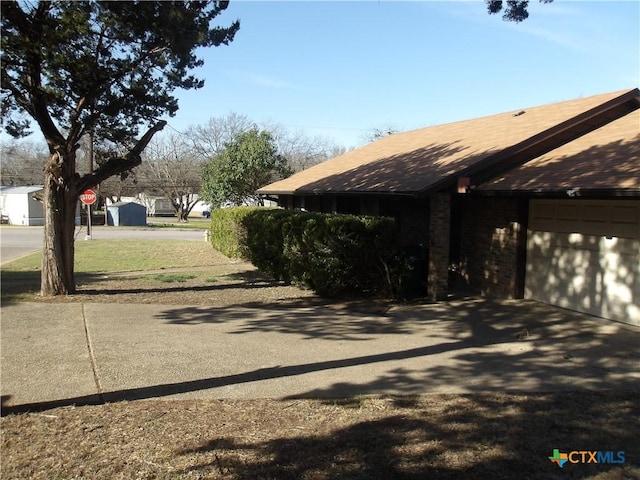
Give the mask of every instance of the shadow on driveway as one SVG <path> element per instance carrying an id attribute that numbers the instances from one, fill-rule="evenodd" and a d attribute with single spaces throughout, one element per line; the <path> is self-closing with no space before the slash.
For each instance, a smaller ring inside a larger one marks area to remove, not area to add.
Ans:
<path id="1" fill-rule="evenodd" d="M 206 398 L 218 398 L 216 388 L 264 382 L 265 397 L 276 396 L 291 398 L 341 397 L 364 394 L 403 394 L 494 392 L 537 392 L 583 390 L 637 390 L 639 386 L 638 361 L 638 329 L 528 301 L 499 301 L 472 299 L 444 304 L 396 306 L 378 314 L 302 302 L 285 305 L 244 304 L 225 307 L 158 307 L 150 318 L 127 319 L 122 322 L 145 322 L 145 337 L 138 340 L 151 349 L 158 338 L 174 338 L 178 333 L 187 339 L 188 350 L 174 350 L 176 361 L 199 363 L 199 358 L 210 359 L 210 365 L 199 365 L 199 372 L 219 373 L 194 380 L 177 378 L 175 382 L 152 383 L 148 386 L 111 389 L 94 394 L 20 405 L 4 405 L 11 399 L 3 397 L 3 414 L 65 406 L 136 400 L 199 392 Z M 209 342 L 212 337 L 230 345 L 230 351 L 248 342 L 254 358 L 227 357 L 239 363 L 230 365 L 216 357 L 217 347 Z M 172 357 L 159 355 L 155 369 L 166 368 Z M 268 358 L 275 366 L 264 368 L 251 368 L 259 359 Z M 117 337 L 101 343 L 117 345 Z M 276 353 L 265 354 L 267 343 Z M 104 369 L 97 355 L 97 371 Z M 305 384 L 291 379 L 305 377 Z M 104 325 L 105 331 L 120 327 Z M 93 343 L 100 345 L 101 339 L 99 334 Z M 128 362 L 138 365 L 134 355 Z M 315 377 L 323 371 L 332 374 Z M 146 382 L 143 375 L 137 381 Z"/>

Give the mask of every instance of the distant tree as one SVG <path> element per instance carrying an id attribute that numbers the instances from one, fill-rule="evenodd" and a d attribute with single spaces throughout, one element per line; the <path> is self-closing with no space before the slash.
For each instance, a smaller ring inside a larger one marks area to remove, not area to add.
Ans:
<path id="1" fill-rule="evenodd" d="M 335 146 L 331 148 L 328 154 L 328 158 L 332 158 L 343 155 L 344 154 L 355 149 L 355 147 L 351 147 L 347 148 L 343 146 L 335 145 Z"/>
<path id="2" fill-rule="evenodd" d="M 232 141 L 227 143 L 223 151 L 211 159 L 204 167 L 202 174 L 202 198 L 215 208 L 227 203 L 235 205 L 241 205 L 247 203 L 264 204 L 256 193 L 259 188 L 266 185 L 279 178 L 285 177 L 291 173 L 283 156 L 278 153 L 277 147 L 271 134 L 265 130 L 259 131 L 256 127 L 251 130 L 241 133 Z"/>
<path id="3" fill-rule="evenodd" d="M 1 185 L 41 185 L 43 180 L 43 166 L 48 156 L 46 149 L 46 145 L 27 141 L 10 141 L 1 143 L 0 180 Z"/>
<path id="4" fill-rule="evenodd" d="M 528 10 L 528 0 L 506 0 L 506 7 L 503 6 L 503 0 L 485 0 L 489 14 L 496 14 L 502 11 L 504 20 L 509 21 L 520 22 L 528 18 L 529 15 Z M 542 3 L 550 3 L 554 0 L 538 0 Z"/>
<path id="5" fill-rule="evenodd" d="M 285 157 L 292 171 L 299 171 L 332 157 L 331 152 L 339 149 L 331 139 L 318 136 L 310 137 L 302 131 L 291 131 L 281 124 L 274 122 L 265 122 L 258 124 L 245 115 L 232 112 L 226 115 L 218 117 L 211 117 L 207 123 L 190 127 L 185 133 L 185 135 L 195 152 L 204 159 L 209 160 L 220 153 L 226 145 L 240 134 L 256 128 L 270 132 L 279 154 Z"/>
<path id="6" fill-rule="evenodd" d="M 75 291 L 74 266 L 74 224 L 76 203 L 83 190 L 141 164 L 141 153 L 156 132 L 164 128 L 165 122 L 156 120 L 163 115 L 175 115 L 179 105 L 172 93 L 176 88 L 191 89 L 203 87 L 204 82 L 191 74 L 191 70 L 204 64 L 195 54 L 198 48 L 229 44 L 239 28 L 239 21 L 226 28 L 212 27 L 211 23 L 229 4 L 225 1 L 27 1 L 3 0 L 0 4 L 1 29 L 0 96 L 2 120 L 7 133 L 17 137 L 27 134 L 31 119 L 35 121 L 48 146 L 48 158 L 44 167 L 44 202 L 45 232 L 41 278 L 41 294 L 46 295 L 68 294 Z M 91 132 L 101 139 L 126 147 L 126 154 L 112 158 L 98 166 L 94 172 L 81 175 L 76 168 L 76 151 L 81 140 Z M 141 125 L 149 130 L 138 140 Z"/>
<path id="7" fill-rule="evenodd" d="M 141 178 L 141 184 L 147 193 L 156 193 L 168 198 L 171 202 L 174 211 L 180 222 L 187 222 L 190 213 L 199 199 L 198 194 L 201 187 L 201 180 L 200 173 L 204 163 L 194 151 L 192 147 L 176 135 L 171 135 L 165 138 L 154 139 L 145 151 L 143 157 L 144 161 L 139 174 Z"/>
<path id="8" fill-rule="evenodd" d="M 310 136 L 299 130 L 295 131 L 291 131 L 279 124 L 269 124 L 264 127 L 272 134 L 279 153 L 285 158 L 288 165 L 292 172 L 297 172 L 308 168 L 314 165 L 333 157 L 332 153 L 340 149 L 331 139 L 320 136 Z"/>
<path id="9" fill-rule="evenodd" d="M 194 152 L 200 156 L 203 160 L 209 160 L 223 151 L 226 144 L 232 141 L 239 135 L 253 128 L 256 124 L 245 115 L 231 112 L 225 115 L 217 117 L 212 117 L 204 124 L 195 125 L 188 128 L 184 135 L 186 143 L 189 143 Z"/>
<path id="10" fill-rule="evenodd" d="M 375 127 L 369 130 L 363 137 L 366 142 L 370 143 L 385 137 L 401 131 L 396 125 L 388 124 L 380 127 Z"/>

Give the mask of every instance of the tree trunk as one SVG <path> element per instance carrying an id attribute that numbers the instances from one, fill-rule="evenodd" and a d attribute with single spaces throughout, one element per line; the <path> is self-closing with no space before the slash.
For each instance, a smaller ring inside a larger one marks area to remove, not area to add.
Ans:
<path id="1" fill-rule="evenodd" d="M 45 167 L 44 198 L 43 202 L 45 226 L 41 278 L 41 295 L 46 296 L 65 295 L 75 293 L 74 262 L 74 237 L 76 208 L 80 192 L 110 177 L 132 169 L 141 163 L 141 153 L 155 134 L 166 125 L 166 121 L 159 121 L 148 131 L 124 157 L 115 157 L 110 159 L 95 171 L 81 177 L 76 172 L 76 144 L 57 136 L 48 140 L 50 147 L 50 155 Z"/>
<path id="2" fill-rule="evenodd" d="M 44 197 L 44 239 L 41 278 L 41 295 L 46 296 L 63 295 L 75 293 L 74 262 L 74 237 L 76 208 L 78 197 L 75 174 L 75 151 L 65 152 L 59 151 L 51 154 L 45 168 Z"/>
<path id="3" fill-rule="evenodd" d="M 172 201 L 173 208 L 179 223 L 188 222 L 188 211 L 185 207 L 183 202 L 180 196 L 178 201 Z"/>

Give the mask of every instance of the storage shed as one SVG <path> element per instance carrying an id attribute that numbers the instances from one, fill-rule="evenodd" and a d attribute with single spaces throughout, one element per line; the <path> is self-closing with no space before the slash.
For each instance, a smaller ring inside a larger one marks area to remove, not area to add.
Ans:
<path id="1" fill-rule="evenodd" d="M 137 203 L 131 202 L 119 202 L 109 205 L 107 208 L 107 217 L 108 225 L 113 226 L 146 226 L 146 216 L 147 208 Z"/>

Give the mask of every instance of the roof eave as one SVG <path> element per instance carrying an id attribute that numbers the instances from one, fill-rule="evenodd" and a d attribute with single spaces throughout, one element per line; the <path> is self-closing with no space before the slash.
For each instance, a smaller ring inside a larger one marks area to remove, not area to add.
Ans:
<path id="1" fill-rule="evenodd" d="M 482 196 L 521 197 L 585 198 L 609 198 L 613 197 L 636 198 L 640 198 L 640 188 L 594 188 L 590 189 L 568 188 L 559 188 L 551 189 L 548 188 L 544 189 L 515 189 L 511 190 L 499 189 L 494 190 L 488 189 L 473 189 L 468 193 L 462 195 Z"/>
<path id="2" fill-rule="evenodd" d="M 387 197 L 391 196 L 414 197 L 418 196 L 418 192 L 414 191 L 332 191 L 310 190 L 305 190 L 299 189 L 292 191 L 279 191 L 275 190 L 263 191 L 258 191 L 257 193 L 264 196 L 282 196 L 286 195 L 297 196 L 317 196 L 321 195 L 326 196 L 370 196 Z"/>
<path id="3" fill-rule="evenodd" d="M 417 192 L 419 196 L 427 196 L 439 191 L 455 187 L 460 177 L 470 177 L 472 185 L 478 186 L 513 168 L 520 166 L 529 161 L 557 148 L 632 112 L 640 107 L 640 90 L 635 88 L 539 133 L 521 142 L 489 156 L 478 164 L 473 165 L 430 185 L 421 191 Z M 607 112 L 614 116 L 606 116 Z"/>

